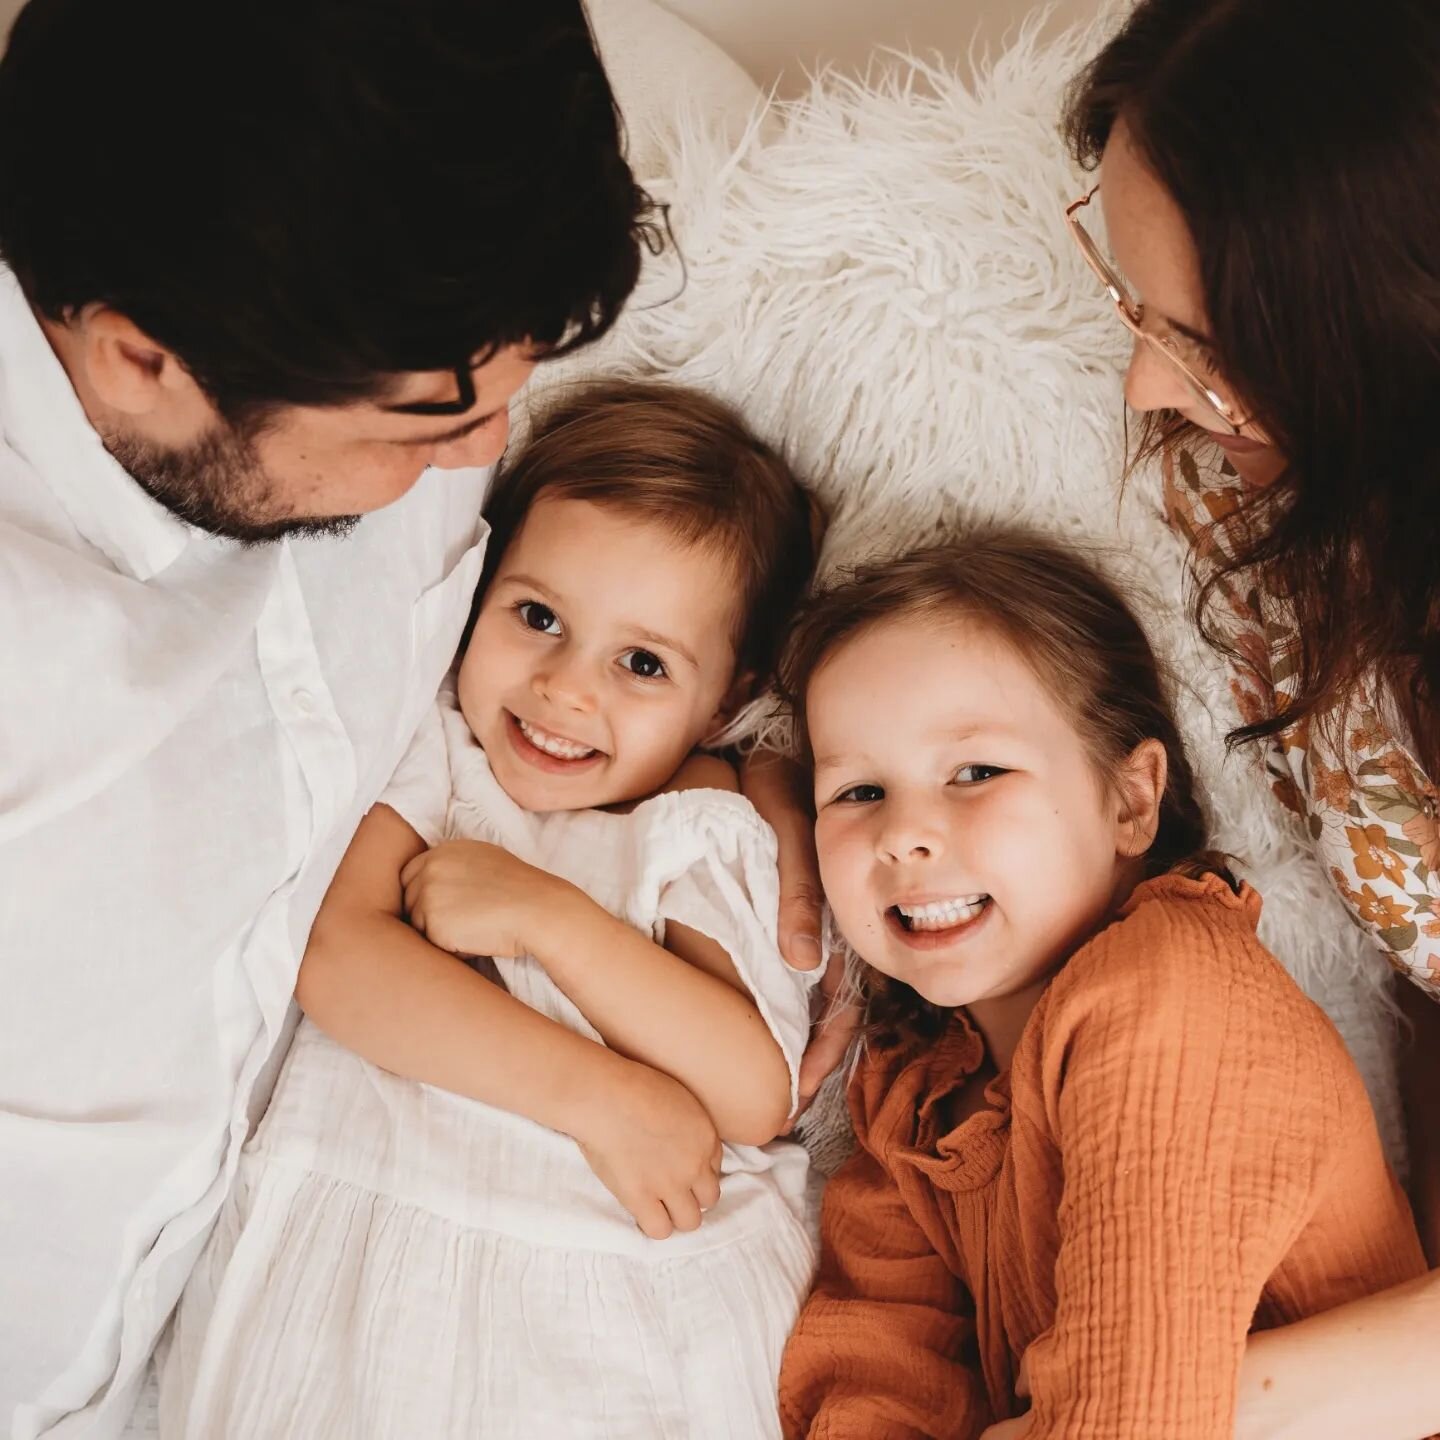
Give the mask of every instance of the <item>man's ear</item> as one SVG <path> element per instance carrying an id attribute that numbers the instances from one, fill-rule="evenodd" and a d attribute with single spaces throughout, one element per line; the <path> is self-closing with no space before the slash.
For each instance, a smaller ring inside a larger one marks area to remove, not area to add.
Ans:
<path id="1" fill-rule="evenodd" d="M 108 306 L 98 305 L 87 306 L 71 325 L 91 388 L 106 407 L 127 415 L 142 416 L 172 405 L 177 398 L 188 403 L 202 394 L 195 381 L 171 350 L 152 339 L 129 318 Z"/>
<path id="2" fill-rule="evenodd" d="M 1127 858 L 1137 858 L 1147 852 L 1157 836 L 1168 773 L 1168 762 L 1164 745 L 1157 739 L 1150 738 L 1140 742 L 1123 763 L 1115 782 L 1116 802 L 1116 853 Z"/>

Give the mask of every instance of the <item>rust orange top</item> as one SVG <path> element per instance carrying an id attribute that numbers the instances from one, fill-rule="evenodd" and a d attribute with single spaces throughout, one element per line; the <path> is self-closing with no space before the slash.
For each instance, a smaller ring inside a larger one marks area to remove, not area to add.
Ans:
<path id="1" fill-rule="evenodd" d="M 823 1203 L 821 1272 L 783 1359 L 780 1406 L 786 1436 L 828 1440 L 973 1439 L 987 1424 L 1022 1412 L 1013 1385 L 1023 1355 L 1032 1397 L 1032 1440 L 1232 1440 L 1239 1364 L 1248 1330 L 1290 1322 L 1426 1273 L 1409 1207 L 1384 1159 L 1364 1086 L 1336 1031 L 1256 938 L 1260 899 L 1246 886 L 1237 897 L 1221 879 L 1166 876 L 1139 886 L 1118 919 L 1083 947 L 1054 978 L 1030 1017 L 1008 1072 L 987 1087 L 988 1107 L 949 1129 L 942 1116 L 983 1062 L 983 1042 L 961 1013 L 929 1049 L 871 1049 L 853 1080 L 849 1099 L 860 1148 L 829 1185 Z"/>

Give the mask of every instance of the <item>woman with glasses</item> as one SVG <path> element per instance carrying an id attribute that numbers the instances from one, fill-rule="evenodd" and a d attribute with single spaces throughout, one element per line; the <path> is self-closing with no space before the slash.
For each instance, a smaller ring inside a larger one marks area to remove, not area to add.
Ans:
<path id="1" fill-rule="evenodd" d="M 1303 823 L 1352 917 L 1375 941 L 1377 958 L 1414 983 L 1397 987 L 1412 1022 L 1405 1063 L 1413 1190 L 1432 1264 L 1440 1260 L 1440 1004 L 1440 756 L 1440 3 L 1419 0 L 1144 0 L 1073 88 L 1067 126 L 1073 149 L 1099 182 L 1067 210 L 1072 235 L 1135 338 L 1125 398 L 1145 418 L 1139 455 L 1161 455 L 1170 517 L 1193 546 L 1198 625 L 1229 658 L 1244 723 L 1230 738 L 1260 748 L 1273 788 Z M 1440 1369 L 1428 1355 L 1440 1324 L 1440 1271 L 1425 1281 L 1251 1340 L 1237 1427 L 1242 1436 L 1414 1437 L 1440 1428 Z M 1024 1435 L 1024 1420 L 995 1433 Z"/>

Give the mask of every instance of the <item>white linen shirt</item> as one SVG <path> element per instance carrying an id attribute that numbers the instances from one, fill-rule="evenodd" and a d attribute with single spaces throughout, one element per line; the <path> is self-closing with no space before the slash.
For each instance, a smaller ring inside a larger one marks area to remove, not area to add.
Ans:
<path id="1" fill-rule="evenodd" d="M 247 548 L 188 527 L 147 496 L 104 450 L 12 275 L 0 270 L 0 1357 L 0 1435 L 113 1438 L 122 1430 L 153 1346 L 218 1210 L 283 1046 L 297 968 L 315 912 L 358 820 L 389 778 L 452 660 L 479 575 L 486 529 L 478 514 L 489 471 L 427 472 L 410 493 L 341 539 L 297 539 Z"/>

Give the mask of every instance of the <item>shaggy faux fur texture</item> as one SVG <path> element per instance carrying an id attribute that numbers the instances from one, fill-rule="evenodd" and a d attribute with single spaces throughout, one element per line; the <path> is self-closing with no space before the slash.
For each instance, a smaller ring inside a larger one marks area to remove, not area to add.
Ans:
<path id="1" fill-rule="evenodd" d="M 1391 1155 L 1401 1157 L 1389 968 L 1350 923 L 1294 821 L 1271 797 L 1250 752 L 1227 756 L 1222 736 L 1237 720 L 1221 661 L 1201 643 L 1186 614 L 1185 552 L 1161 519 L 1158 473 L 1138 472 L 1121 495 L 1125 448 L 1121 385 L 1128 338 L 1067 235 L 1062 207 L 1087 187 L 1066 156 L 1057 126 L 1065 87 L 1102 40 L 1103 28 L 1081 29 L 1044 42 L 1033 24 L 997 60 L 980 62 L 975 78 L 913 57 L 892 56 L 865 84 L 833 74 L 818 76 L 807 95 L 760 112 L 737 150 L 698 120 L 680 124 L 658 193 L 669 202 L 686 274 L 671 254 L 653 263 L 629 315 L 603 346 L 561 366 L 542 368 L 535 404 L 555 385 L 594 372 L 668 376 L 734 402 L 759 433 L 779 446 L 832 515 L 824 566 L 913 545 L 992 517 L 1025 521 L 1090 548 L 1137 593 L 1154 641 L 1177 675 L 1178 707 L 1209 802 L 1216 844 L 1237 856 L 1266 901 L 1261 933 L 1306 990 L 1332 1014 L 1365 1075 Z M 816 1137 L 819 1160 L 833 1161 L 836 1138 Z M 1045 856 L 1035 856 L 1035 884 L 1044 885 Z"/>

